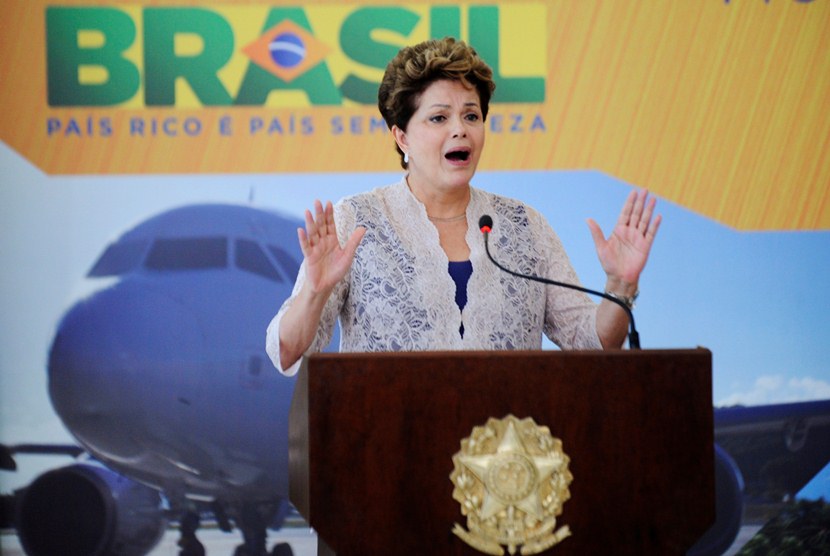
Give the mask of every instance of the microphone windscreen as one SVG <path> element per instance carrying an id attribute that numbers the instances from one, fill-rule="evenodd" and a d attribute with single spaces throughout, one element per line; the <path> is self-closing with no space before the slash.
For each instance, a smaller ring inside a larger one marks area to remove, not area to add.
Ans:
<path id="1" fill-rule="evenodd" d="M 480 217 L 479 223 L 479 227 L 482 233 L 488 233 L 492 230 L 493 222 L 492 218 L 488 215 L 485 214 Z"/>

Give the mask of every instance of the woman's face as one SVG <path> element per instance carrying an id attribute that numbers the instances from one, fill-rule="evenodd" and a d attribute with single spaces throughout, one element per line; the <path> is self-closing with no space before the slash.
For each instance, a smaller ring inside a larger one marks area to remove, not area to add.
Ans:
<path id="1" fill-rule="evenodd" d="M 408 170 L 410 186 L 427 189 L 430 193 L 444 193 L 460 187 L 467 187 L 475 172 L 485 141 L 485 127 L 478 93 L 475 88 L 469 88 L 459 81 L 439 80 L 429 85 L 420 96 L 418 107 L 408 122 L 406 131 L 393 126 L 393 132 L 400 148 L 409 156 Z"/>

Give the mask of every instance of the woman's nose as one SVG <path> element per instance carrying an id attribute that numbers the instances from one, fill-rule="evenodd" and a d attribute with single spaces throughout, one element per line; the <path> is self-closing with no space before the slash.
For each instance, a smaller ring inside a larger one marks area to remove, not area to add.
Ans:
<path id="1" fill-rule="evenodd" d="M 453 138 L 466 137 L 467 131 L 462 118 L 455 118 L 453 121 Z"/>

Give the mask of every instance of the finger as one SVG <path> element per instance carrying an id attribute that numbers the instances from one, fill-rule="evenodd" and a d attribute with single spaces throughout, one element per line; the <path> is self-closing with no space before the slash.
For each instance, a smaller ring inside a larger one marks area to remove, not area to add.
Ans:
<path id="1" fill-rule="evenodd" d="M 645 205 L 645 208 L 641 218 L 638 228 L 643 232 L 644 236 L 650 225 L 653 214 L 654 209 L 656 205 L 656 198 L 651 197 Z"/>
<path id="2" fill-rule="evenodd" d="M 645 235 L 646 238 L 649 243 L 653 242 L 655 238 L 660 225 L 662 221 L 662 215 L 658 215 L 651 223 Z"/>
<path id="3" fill-rule="evenodd" d="M 595 244 L 598 249 L 605 241 L 605 237 L 600 227 L 594 220 L 589 218 L 587 221 L 591 235 Z"/>
<path id="4" fill-rule="evenodd" d="M 305 214 L 305 234 L 307 238 L 308 244 L 312 248 L 316 242 L 317 236 L 318 236 L 317 227 L 315 222 L 310 211 L 306 209 Z"/>
<path id="5" fill-rule="evenodd" d="M 641 190 L 636 192 L 630 220 L 629 223 L 639 229 L 642 221 L 643 210 L 645 203 L 645 197 L 647 194 L 647 190 Z"/>
<path id="6" fill-rule="evenodd" d="M 299 244 L 304 257 L 307 257 L 309 252 L 310 247 L 306 233 L 303 228 L 298 228 L 297 231 Z"/>
<path id="7" fill-rule="evenodd" d="M 353 231 L 346 244 L 344 250 L 349 259 L 353 258 L 357 248 L 365 234 L 366 228 L 362 227 L 358 227 Z"/>
<path id="8" fill-rule="evenodd" d="M 324 239 L 328 233 L 326 227 L 326 218 L 324 209 L 322 204 L 319 200 L 315 200 L 314 206 L 315 208 L 315 222 L 317 229 L 317 239 L 316 237 L 318 243 Z"/>
<path id="9" fill-rule="evenodd" d="M 632 190 L 627 197 L 620 214 L 618 221 L 619 225 L 627 226 L 629 224 L 631 217 L 636 197 L 636 190 Z"/>
<path id="10" fill-rule="evenodd" d="M 333 207 L 331 201 L 328 201 L 326 205 L 325 212 L 326 234 L 336 234 L 336 228 L 334 220 Z"/>

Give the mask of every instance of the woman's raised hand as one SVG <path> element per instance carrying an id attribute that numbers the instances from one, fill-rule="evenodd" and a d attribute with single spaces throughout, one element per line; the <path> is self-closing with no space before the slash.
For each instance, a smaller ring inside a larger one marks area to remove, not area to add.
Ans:
<path id="1" fill-rule="evenodd" d="M 320 201 L 316 200 L 314 204 L 315 212 L 314 216 L 308 209 L 305 213 L 305 229 L 298 228 L 298 236 L 301 249 L 305 259 L 307 283 L 314 293 L 329 293 L 348 271 L 352 263 L 357 248 L 366 230 L 362 227 L 356 228 L 345 245 L 341 247 L 337 236 L 332 203 L 328 201 L 324 209 Z"/>
<path id="2" fill-rule="evenodd" d="M 661 221 L 661 215 L 652 218 L 656 201 L 654 197 L 649 198 L 646 190 L 633 191 L 629 195 L 625 202 L 616 225 L 610 236 L 606 239 L 598 224 L 590 218 L 588 223 L 601 264 L 610 282 L 617 282 L 623 287 L 632 286 L 636 289 L 639 277 L 645 265 Z"/>

